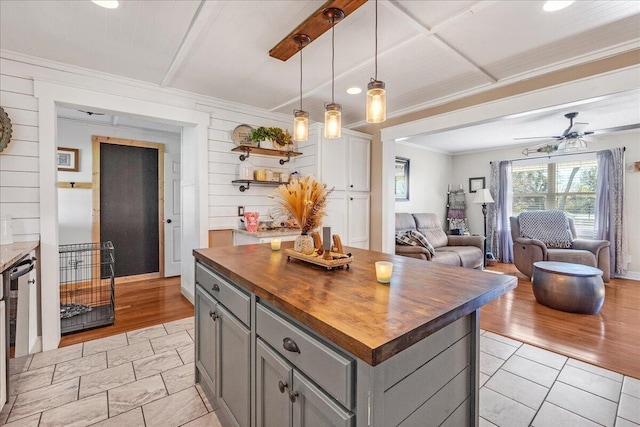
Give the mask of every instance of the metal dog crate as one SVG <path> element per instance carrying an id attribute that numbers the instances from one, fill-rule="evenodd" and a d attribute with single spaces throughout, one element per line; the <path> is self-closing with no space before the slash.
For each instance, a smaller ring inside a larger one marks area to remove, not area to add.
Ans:
<path id="1" fill-rule="evenodd" d="M 114 248 L 111 241 L 105 242 L 63 245 L 59 246 L 60 266 L 60 305 L 61 333 L 66 334 L 92 328 L 114 324 L 115 319 L 114 310 L 115 297 L 114 292 Z"/>

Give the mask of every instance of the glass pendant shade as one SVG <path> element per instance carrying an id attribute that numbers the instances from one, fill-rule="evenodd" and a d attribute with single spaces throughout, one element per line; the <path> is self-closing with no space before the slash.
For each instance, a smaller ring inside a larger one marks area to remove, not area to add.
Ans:
<path id="1" fill-rule="evenodd" d="M 366 121 L 369 123 L 380 123 L 386 121 L 386 96 L 385 85 L 383 81 L 372 80 L 368 85 L 366 104 Z"/>
<path id="2" fill-rule="evenodd" d="M 309 131 L 308 118 L 309 116 L 307 112 L 302 110 L 294 110 L 294 127 L 293 125 L 294 132 L 293 139 L 299 142 L 308 140 L 308 129 Z"/>
<path id="3" fill-rule="evenodd" d="M 564 141 L 559 144 L 557 151 L 560 152 L 570 152 L 584 150 L 588 149 L 586 142 L 581 138 L 572 138 Z"/>
<path id="4" fill-rule="evenodd" d="M 325 108 L 325 116 L 324 137 L 328 139 L 336 139 L 341 137 L 341 105 L 336 103 L 328 103 Z"/>

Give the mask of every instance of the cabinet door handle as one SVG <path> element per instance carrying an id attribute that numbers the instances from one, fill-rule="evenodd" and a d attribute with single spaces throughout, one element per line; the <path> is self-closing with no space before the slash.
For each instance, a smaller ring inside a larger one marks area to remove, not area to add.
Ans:
<path id="1" fill-rule="evenodd" d="M 298 392 L 289 391 L 289 397 L 291 402 L 294 403 L 296 402 L 298 396 L 299 396 Z"/>
<path id="2" fill-rule="evenodd" d="M 212 288 L 212 291 L 220 291 L 220 288 L 218 284 L 214 284 Z"/>
<path id="3" fill-rule="evenodd" d="M 355 186 L 352 184 L 351 183 L 350 188 L 353 188 Z"/>
<path id="4" fill-rule="evenodd" d="M 352 197 L 350 197 L 350 200 L 352 201 L 355 199 Z"/>
<path id="5" fill-rule="evenodd" d="M 299 348 L 294 340 L 288 337 L 287 337 L 283 339 L 283 348 L 288 351 L 297 353 L 301 353 Z"/>
<path id="6" fill-rule="evenodd" d="M 283 382 L 280 380 L 278 383 L 278 387 L 280 392 L 283 393 L 285 392 L 285 390 L 288 386 L 288 384 Z"/>
<path id="7" fill-rule="evenodd" d="M 209 312 L 209 316 L 211 317 L 213 321 L 216 321 L 219 317 L 219 315 L 213 311 L 210 310 Z"/>

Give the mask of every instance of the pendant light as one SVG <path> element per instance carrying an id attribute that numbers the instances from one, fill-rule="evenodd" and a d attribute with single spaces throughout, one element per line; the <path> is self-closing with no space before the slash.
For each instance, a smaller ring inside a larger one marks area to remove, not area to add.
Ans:
<path id="1" fill-rule="evenodd" d="M 335 69 L 334 65 L 335 59 L 335 38 L 334 33 L 335 23 L 341 20 L 344 16 L 344 12 L 338 8 L 328 8 L 323 11 L 323 17 L 330 22 L 332 29 L 332 96 L 331 103 L 325 104 L 325 118 L 324 137 L 328 139 L 336 139 L 341 137 L 341 105 L 334 102 L 334 75 Z"/>
<path id="2" fill-rule="evenodd" d="M 386 98 L 385 83 L 377 79 L 377 49 L 378 45 L 377 41 L 378 31 L 378 3 L 377 0 L 375 2 L 375 75 L 367 85 L 366 114 L 366 121 L 369 123 L 380 123 L 386 121 Z"/>
<path id="3" fill-rule="evenodd" d="M 302 52 L 303 48 L 311 42 L 311 40 L 309 36 L 305 34 L 296 34 L 293 38 L 299 47 L 300 57 L 300 110 L 294 110 L 294 115 L 293 138 L 296 141 L 308 141 L 308 135 L 309 125 L 308 122 L 309 114 L 302 109 L 303 87 L 303 71 Z"/>

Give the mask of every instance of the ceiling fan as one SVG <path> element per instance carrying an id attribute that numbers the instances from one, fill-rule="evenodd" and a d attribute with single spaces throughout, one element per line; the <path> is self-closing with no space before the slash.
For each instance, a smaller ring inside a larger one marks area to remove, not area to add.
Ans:
<path id="1" fill-rule="evenodd" d="M 527 155 L 535 153 L 549 153 L 559 151 L 573 151 L 582 150 L 587 148 L 586 142 L 581 137 L 595 133 L 592 131 L 584 131 L 589 123 L 579 122 L 574 123 L 574 119 L 578 116 L 578 112 L 572 112 L 564 115 L 570 122 L 569 126 L 561 135 L 534 137 L 524 137 L 514 138 L 515 140 L 530 139 L 540 139 L 551 140 L 550 142 L 537 145 L 533 147 L 528 147 L 523 150 L 523 154 Z"/>
<path id="2" fill-rule="evenodd" d="M 567 152 L 587 149 L 587 142 L 581 137 L 588 135 L 610 133 L 640 128 L 640 123 L 637 123 L 609 128 L 592 131 L 585 131 L 588 123 L 574 121 L 579 112 L 572 112 L 564 115 L 570 122 L 569 126 L 561 135 L 534 137 L 525 137 L 513 138 L 517 140 L 546 139 L 547 141 L 534 146 L 525 148 L 522 152 L 525 155 L 540 153 L 544 153 L 548 154 L 556 152 Z"/>

